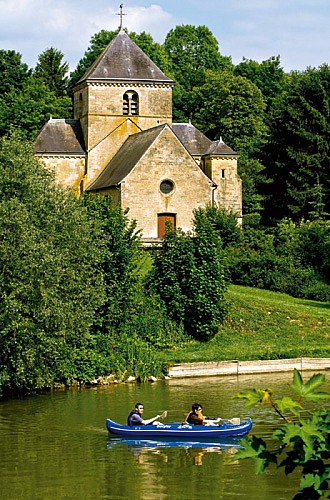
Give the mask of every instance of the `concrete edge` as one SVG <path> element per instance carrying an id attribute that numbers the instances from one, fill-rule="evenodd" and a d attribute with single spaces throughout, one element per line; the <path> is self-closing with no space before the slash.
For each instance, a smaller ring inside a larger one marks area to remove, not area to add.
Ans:
<path id="1" fill-rule="evenodd" d="M 295 358 L 293 359 L 265 360 L 245 361 L 236 360 L 217 362 L 181 363 L 170 367 L 168 375 L 171 378 L 182 378 L 203 376 L 232 375 L 265 373 L 293 371 L 294 367 L 300 371 L 315 371 L 330 370 L 330 358 Z"/>

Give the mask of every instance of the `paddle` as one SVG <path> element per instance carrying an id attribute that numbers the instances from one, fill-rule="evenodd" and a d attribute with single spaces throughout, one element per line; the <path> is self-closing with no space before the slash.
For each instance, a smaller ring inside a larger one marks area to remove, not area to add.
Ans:
<path id="1" fill-rule="evenodd" d="M 161 415 L 160 414 L 159 418 L 162 419 L 167 417 L 167 411 L 165 411 L 167 410 L 163 411 Z"/>
<path id="2" fill-rule="evenodd" d="M 166 418 L 167 414 L 167 412 L 166 410 L 162 412 L 162 414 L 156 416 L 156 417 L 146 420 L 144 420 L 144 424 L 147 425 L 151 424 L 158 421 L 160 419 Z"/>
<path id="3" fill-rule="evenodd" d="M 205 420 L 205 424 L 208 425 L 219 425 L 222 423 L 229 423 L 235 425 L 240 425 L 241 421 L 240 418 L 224 419 L 220 418 L 214 419 L 208 418 Z"/>
<path id="4" fill-rule="evenodd" d="M 224 419 L 220 418 L 220 421 L 230 423 L 235 425 L 239 425 L 241 423 L 241 419 L 240 418 Z"/>

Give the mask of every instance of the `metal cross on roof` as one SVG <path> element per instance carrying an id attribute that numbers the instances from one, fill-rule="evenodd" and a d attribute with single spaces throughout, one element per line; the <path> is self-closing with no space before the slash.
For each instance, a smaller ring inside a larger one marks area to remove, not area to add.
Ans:
<path id="1" fill-rule="evenodd" d="M 123 16 L 128 14 L 123 13 L 123 4 L 120 4 L 120 12 L 115 15 L 117 15 L 121 16 L 120 17 L 120 23 L 119 30 L 121 31 L 123 28 Z"/>

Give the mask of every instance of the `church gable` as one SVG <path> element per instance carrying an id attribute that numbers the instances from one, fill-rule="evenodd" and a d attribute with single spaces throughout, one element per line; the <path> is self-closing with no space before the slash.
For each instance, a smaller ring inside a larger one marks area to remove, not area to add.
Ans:
<path id="1" fill-rule="evenodd" d="M 87 186 L 98 176 L 100 172 L 102 173 L 110 161 L 120 149 L 122 145 L 129 136 L 139 133 L 142 130 L 129 118 L 121 122 L 118 126 L 103 137 L 89 152 L 87 176 L 86 174 L 85 185 Z"/>
<path id="2" fill-rule="evenodd" d="M 118 150 L 116 154 L 96 179 L 87 189 L 89 191 L 103 190 L 107 188 L 121 183 L 135 166 L 165 126 L 163 125 L 146 131 L 131 135 L 127 138 L 122 147 Z"/>
<path id="3" fill-rule="evenodd" d="M 181 227 L 185 231 L 190 231 L 192 226 L 193 210 L 211 203 L 212 183 L 204 174 L 168 125 L 164 125 L 135 135 L 129 138 L 115 157 L 108 166 L 108 172 L 101 174 L 89 190 L 97 189 L 104 191 L 106 186 L 117 184 L 120 189 L 121 205 L 123 209 L 128 208 L 130 218 L 137 220 L 138 228 L 142 230 L 143 238 L 156 238 L 160 236 L 158 232 L 159 219 L 171 216 L 177 227 Z"/>

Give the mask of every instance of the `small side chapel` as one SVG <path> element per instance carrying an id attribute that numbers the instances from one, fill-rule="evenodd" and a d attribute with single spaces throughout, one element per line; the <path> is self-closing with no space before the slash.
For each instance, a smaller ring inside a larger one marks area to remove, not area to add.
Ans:
<path id="1" fill-rule="evenodd" d="M 46 168 L 54 170 L 56 180 L 61 184 L 72 189 L 78 196 L 84 191 L 109 195 L 114 203 L 120 204 L 123 209 L 129 209 L 128 216 L 137 221 L 137 228 L 142 230 L 142 239 L 145 243 L 155 241 L 164 235 L 166 221 L 187 232 L 192 229 L 193 210 L 211 204 L 228 208 L 242 215 L 242 195 L 241 180 L 237 172 L 237 154 L 220 139 L 212 142 L 190 123 L 172 123 L 172 89 L 175 83 L 163 73 L 129 37 L 122 27 L 116 36 L 77 83 L 74 89 L 74 119 L 50 119 L 41 130 L 35 142 L 36 153 L 42 160 Z"/>

